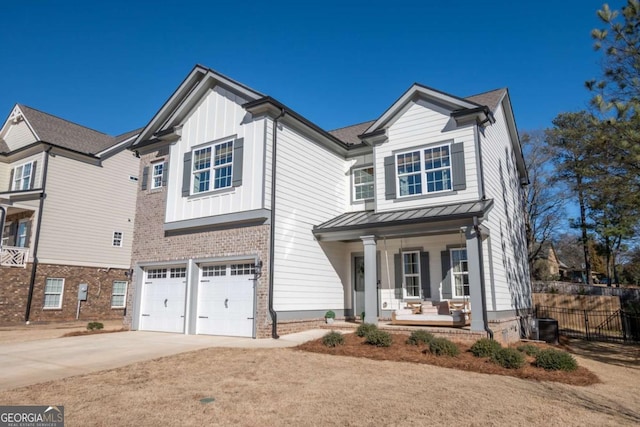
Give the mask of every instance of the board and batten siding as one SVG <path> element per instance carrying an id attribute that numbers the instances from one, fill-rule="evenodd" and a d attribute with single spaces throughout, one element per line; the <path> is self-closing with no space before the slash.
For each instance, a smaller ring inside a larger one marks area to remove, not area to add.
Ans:
<path id="1" fill-rule="evenodd" d="M 167 190 L 167 205 L 165 219 L 166 223 L 259 209 L 263 208 L 263 171 L 265 131 L 264 119 L 253 119 L 241 106 L 247 101 L 217 85 L 207 93 L 198 105 L 189 115 L 184 122 L 180 140 L 172 146 L 169 164 L 169 182 Z M 241 186 L 223 189 L 186 197 L 182 196 L 183 159 L 185 153 L 209 142 L 221 140 L 228 137 L 233 139 L 244 138 L 243 160 L 243 177 Z"/>
<path id="2" fill-rule="evenodd" d="M 30 129 L 26 122 L 24 120 L 15 124 L 11 124 L 10 128 L 8 129 L 4 139 L 9 149 L 9 151 L 13 151 L 28 145 L 37 141 L 35 136 Z"/>
<path id="3" fill-rule="evenodd" d="M 136 199 L 138 182 L 130 180 L 130 176 L 138 176 L 139 161 L 131 152 L 125 150 L 103 161 L 101 167 L 82 162 L 59 155 L 49 157 L 48 173 L 38 254 L 39 262 L 46 263 L 121 268 L 129 268 L 130 264 Z M 123 247 L 113 247 L 113 231 L 121 231 L 123 235 Z"/>
<path id="4" fill-rule="evenodd" d="M 486 247 L 493 261 L 493 286 L 495 290 L 495 308 L 489 294 L 490 286 L 486 286 L 487 294 L 487 309 L 496 311 L 511 310 L 517 308 L 529 307 L 530 295 L 530 283 L 527 260 L 524 220 L 524 212 L 522 203 L 523 191 L 520 185 L 510 135 L 507 129 L 503 108 L 501 105 L 495 112 L 496 123 L 486 128 L 484 136 L 481 141 L 485 189 L 488 198 L 493 199 L 494 205 L 483 223 L 490 231 L 490 248 Z M 490 256 L 485 253 L 485 260 Z"/>
<path id="5" fill-rule="evenodd" d="M 276 200 L 274 274 L 274 308 L 278 311 L 293 311 L 339 309 L 344 308 L 344 291 L 341 279 L 324 250 L 312 234 L 313 227 L 345 212 L 347 205 L 345 179 L 349 166 L 345 160 L 284 125 L 278 130 L 276 176 Z"/>
<path id="6" fill-rule="evenodd" d="M 432 206 L 475 200 L 480 198 L 478 186 L 474 136 L 473 126 L 469 125 L 458 129 L 443 131 L 451 119 L 449 113 L 442 110 L 438 107 L 423 100 L 418 100 L 410 105 L 403 114 L 392 123 L 388 130 L 388 141 L 375 147 L 376 193 L 376 211 L 381 212 Z M 410 150 L 414 148 L 425 148 L 430 145 L 435 146 L 448 141 L 464 144 L 464 151 L 466 183 L 466 188 L 462 190 L 429 195 L 425 197 L 413 196 L 386 200 L 385 195 L 384 159 L 399 151 Z"/>

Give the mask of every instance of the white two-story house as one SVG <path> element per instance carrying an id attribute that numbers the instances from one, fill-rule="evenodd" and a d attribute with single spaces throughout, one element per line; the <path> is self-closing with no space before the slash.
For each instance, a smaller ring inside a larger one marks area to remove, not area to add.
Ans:
<path id="1" fill-rule="evenodd" d="M 528 182 L 508 92 L 505 88 L 462 99 L 415 83 L 375 121 L 327 132 L 279 102 L 207 68 L 196 66 L 141 132 L 131 148 L 142 158 L 132 261 L 134 276 L 129 292 L 127 318 L 133 329 L 184 333 L 265 337 L 316 327 L 329 309 L 345 319 L 362 317 L 373 324 L 409 302 L 453 300 L 466 301 L 471 306 L 470 330 L 506 338 L 519 335 L 521 324 L 531 309 L 530 281 L 526 259 L 522 186 Z"/>
<path id="2" fill-rule="evenodd" d="M 0 227 L 2 234 L 0 252 L 0 324 L 23 322 L 118 319 L 124 316 L 126 293 L 128 287 L 139 162 L 127 148 L 138 133 L 133 132 L 113 137 L 18 103 L 14 107 L 0 129 Z M 78 289 L 86 289 L 79 298 Z"/>

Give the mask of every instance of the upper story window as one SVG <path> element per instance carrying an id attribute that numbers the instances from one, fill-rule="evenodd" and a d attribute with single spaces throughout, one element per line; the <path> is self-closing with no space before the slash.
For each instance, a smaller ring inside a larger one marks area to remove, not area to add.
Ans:
<path id="1" fill-rule="evenodd" d="M 363 167 L 365 168 L 354 169 L 353 174 L 353 192 L 355 201 L 364 200 L 369 200 L 374 198 L 374 167 Z"/>
<path id="2" fill-rule="evenodd" d="M 462 298 L 470 295 L 469 288 L 469 275 L 467 253 L 466 249 L 452 249 L 450 258 L 451 260 L 451 268 L 454 286 L 453 287 L 453 296 L 455 297 Z"/>
<path id="3" fill-rule="evenodd" d="M 14 191 L 25 190 L 32 188 L 32 183 L 34 168 L 34 162 L 29 162 L 22 165 L 18 166 L 13 169 L 13 174 L 12 185 L 11 189 Z"/>
<path id="4" fill-rule="evenodd" d="M 118 231 L 114 231 L 113 234 L 112 246 L 115 247 L 122 247 L 123 243 L 123 233 Z"/>
<path id="5" fill-rule="evenodd" d="M 155 189 L 163 187 L 163 178 L 165 171 L 165 163 L 163 162 L 152 164 L 152 174 L 151 189 Z"/>
<path id="6" fill-rule="evenodd" d="M 398 193 L 399 197 L 448 191 L 452 189 L 452 178 L 450 148 L 449 144 L 441 146 L 396 154 L 396 161 L 398 189 Z"/>
<path id="7" fill-rule="evenodd" d="M 231 187 L 232 183 L 233 141 L 227 141 L 201 148 L 193 150 L 192 185 L 192 194 L 195 194 L 223 188 Z"/>

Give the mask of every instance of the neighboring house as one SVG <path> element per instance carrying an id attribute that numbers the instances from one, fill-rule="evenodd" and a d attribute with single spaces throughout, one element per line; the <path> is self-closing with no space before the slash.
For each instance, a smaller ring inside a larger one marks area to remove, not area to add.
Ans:
<path id="1" fill-rule="evenodd" d="M 507 89 L 501 89 L 462 99 L 415 83 L 376 120 L 327 132 L 279 102 L 207 68 L 196 66 L 143 130 L 130 149 L 142 157 L 133 252 L 134 279 L 129 290 L 127 317 L 133 329 L 186 333 L 264 337 L 317 327 L 328 309 L 340 317 L 357 318 L 364 312 L 365 321 L 374 323 L 409 302 L 451 300 L 470 301 L 472 315 L 470 330 L 483 332 L 489 329 L 503 338 L 519 335 L 521 323 L 531 312 L 531 296 L 524 225 L 522 186 L 528 181 Z"/>
<path id="2" fill-rule="evenodd" d="M 65 320 L 122 318 L 124 312 L 129 274 L 139 159 L 126 149 L 138 132 L 132 132 L 114 138 L 23 105 L 18 104 L 14 107 L 0 130 L 0 211 L 5 213 L 0 254 L 0 323 Z M 78 289 L 81 284 L 87 285 L 86 301 L 82 301 L 78 310 Z"/>
<path id="3" fill-rule="evenodd" d="M 533 250 L 538 252 L 534 259 L 531 273 L 534 279 L 539 280 L 568 280 L 569 267 L 561 261 L 558 258 L 556 250 L 550 242 L 546 242 L 541 245 L 536 243 Z"/>

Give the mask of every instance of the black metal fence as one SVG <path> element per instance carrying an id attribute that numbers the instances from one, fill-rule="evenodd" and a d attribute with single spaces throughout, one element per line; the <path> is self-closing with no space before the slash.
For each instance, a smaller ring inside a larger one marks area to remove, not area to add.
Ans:
<path id="1" fill-rule="evenodd" d="M 554 307 L 536 306 L 536 318 L 552 318 L 558 321 L 559 335 L 594 341 L 640 342 L 640 315 L 622 310 L 610 311 L 602 311 L 571 309 Z"/>

